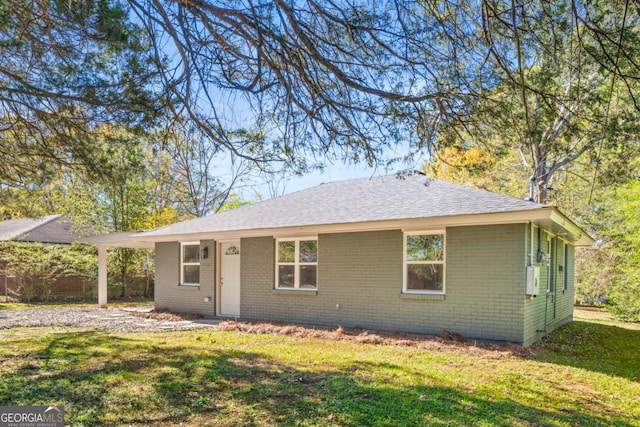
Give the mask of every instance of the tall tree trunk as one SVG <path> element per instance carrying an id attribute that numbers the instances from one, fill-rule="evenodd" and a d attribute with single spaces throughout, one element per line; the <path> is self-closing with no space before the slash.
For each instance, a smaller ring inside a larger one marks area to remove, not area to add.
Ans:
<path id="1" fill-rule="evenodd" d="M 546 164 L 547 152 L 541 143 L 534 143 L 531 148 L 532 150 L 533 163 L 532 168 L 533 168 L 534 190 L 534 202 L 544 204 L 547 202 L 548 190 L 548 183 L 549 175 Z"/>

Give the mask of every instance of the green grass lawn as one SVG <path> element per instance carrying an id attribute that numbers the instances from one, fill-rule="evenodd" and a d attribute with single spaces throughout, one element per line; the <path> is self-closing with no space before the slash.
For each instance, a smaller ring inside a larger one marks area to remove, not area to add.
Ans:
<path id="1" fill-rule="evenodd" d="M 269 425 L 364 426 L 428 425 L 433 426 L 640 426 L 640 327 L 584 315 L 529 352 L 514 352 L 505 349 L 481 349 L 452 344 L 433 350 L 388 345 L 207 330 L 153 334 L 113 334 L 96 331 L 55 328 L 14 329 L 0 331 L 0 406 L 64 404 L 67 425 L 166 425 L 265 426 Z"/>

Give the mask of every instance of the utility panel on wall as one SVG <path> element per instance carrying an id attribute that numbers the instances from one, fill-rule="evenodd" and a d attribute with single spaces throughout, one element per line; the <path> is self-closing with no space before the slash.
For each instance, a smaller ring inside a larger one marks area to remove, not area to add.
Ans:
<path id="1" fill-rule="evenodd" d="M 526 275 L 526 294 L 535 296 L 539 294 L 540 286 L 540 266 L 527 266 Z"/>

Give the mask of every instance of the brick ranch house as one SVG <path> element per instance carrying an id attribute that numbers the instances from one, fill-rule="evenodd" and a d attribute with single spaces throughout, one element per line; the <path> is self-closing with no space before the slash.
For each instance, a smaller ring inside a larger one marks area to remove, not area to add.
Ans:
<path id="1" fill-rule="evenodd" d="M 381 176 L 330 183 L 247 206 L 137 234 L 93 237 L 90 242 L 102 247 L 121 245 L 154 245 L 156 252 L 155 307 L 161 309 L 251 320 L 265 320 L 327 326 L 361 327 L 370 329 L 435 334 L 447 329 L 471 339 L 506 341 L 530 345 L 546 333 L 572 320 L 574 295 L 574 247 L 592 245 L 592 238 L 556 208 L 412 174 Z"/>

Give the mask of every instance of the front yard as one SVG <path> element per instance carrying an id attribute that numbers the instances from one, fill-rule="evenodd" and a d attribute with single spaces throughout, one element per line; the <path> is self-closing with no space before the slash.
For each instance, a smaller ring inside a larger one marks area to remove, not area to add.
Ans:
<path id="1" fill-rule="evenodd" d="M 399 425 L 464 426 L 640 426 L 640 327 L 597 318 L 581 311 L 577 321 L 552 335 L 547 342 L 529 351 L 514 351 L 512 347 L 480 348 L 452 343 L 429 349 L 414 346 L 381 344 L 206 329 L 193 331 L 139 334 L 117 334 L 91 330 L 56 328 L 20 328 L 0 330 L 0 406 L 64 404 L 67 425 L 194 425 L 236 426 L 241 425 L 394 426 Z"/>

